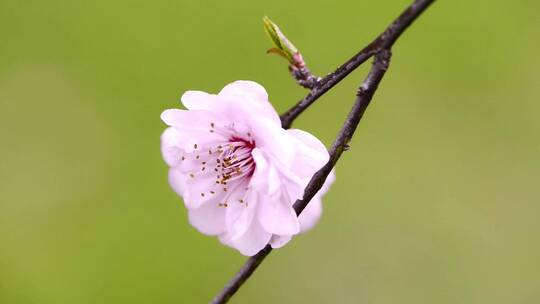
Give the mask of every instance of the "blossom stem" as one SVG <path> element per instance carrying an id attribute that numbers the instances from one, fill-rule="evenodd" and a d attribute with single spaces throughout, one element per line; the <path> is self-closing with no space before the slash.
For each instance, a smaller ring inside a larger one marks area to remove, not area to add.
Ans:
<path id="1" fill-rule="evenodd" d="M 375 57 L 372 66 L 366 78 L 358 89 L 355 102 L 336 138 L 329 152 L 330 157 L 328 162 L 318 171 L 313 176 L 304 191 L 303 199 L 295 201 L 294 208 L 297 215 L 301 213 L 313 197 L 320 189 L 333 168 L 347 147 L 371 100 L 389 66 L 391 54 L 391 47 L 408 26 L 435 0 L 415 0 L 387 29 L 365 48 L 335 71 L 321 80 L 302 101 L 281 116 L 283 128 L 289 128 L 293 121 L 297 117 L 318 98 L 349 74 L 361 64 L 371 57 Z M 219 304 L 226 303 L 252 274 L 273 249 L 268 244 L 263 250 L 248 259 L 242 267 L 213 300 L 212 304 Z"/>
<path id="2" fill-rule="evenodd" d="M 257 268 L 268 254 L 272 251 L 271 245 L 267 245 L 255 255 L 249 258 L 235 275 L 227 284 L 223 289 L 212 301 L 213 304 L 227 303 L 230 299 Z"/>
<path id="3" fill-rule="evenodd" d="M 400 36 L 416 18 L 420 16 L 430 4 L 436 0 L 415 0 L 412 4 L 379 35 L 370 43 L 359 52 L 339 67 L 334 71 L 315 83 L 308 94 L 300 101 L 281 116 L 282 124 L 283 128 L 290 128 L 293 122 L 297 117 L 320 97 L 337 84 L 368 59 L 384 49 L 390 49 Z"/>
<path id="4" fill-rule="evenodd" d="M 307 66 L 300 53 L 297 53 L 297 56 L 295 56 L 295 64 L 288 67 L 292 76 L 300 86 L 311 90 L 315 88 L 320 82 L 322 78 L 314 75 Z"/>

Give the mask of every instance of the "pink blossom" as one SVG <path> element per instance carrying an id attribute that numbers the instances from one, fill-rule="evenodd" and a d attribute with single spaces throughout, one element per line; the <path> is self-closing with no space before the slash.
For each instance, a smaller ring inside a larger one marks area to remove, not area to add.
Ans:
<path id="1" fill-rule="evenodd" d="M 217 95 L 198 91 L 186 91 L 180 100 L 188 110 L 169 109 L 162 112 L 161 119 L 169 126 L 161 136 L 162 155 L 169 166 L 169 182 L 174 191 L 183 198 L 192 225 L 202 233 L 217 236 L 222 243 L 235 248 L 245 255 L 254 255 L 269 243 L 275 248 L 283 246 L 295 235 L 314 226 L 322 212 L 321 197 L 333 180 L 332 175 L 298 218 L 293 208 L 295 201 L 303 197 L 303 191 L 313 174 L 328 161 L 329 155 L 324 145 L 314 136 L 304 131 L 296 129 L 286 130 L 282 128 L 278 114 L 268 101 L 268 95 L 263 87 L 252 81 L 236 81 L 222 89 Z"/>

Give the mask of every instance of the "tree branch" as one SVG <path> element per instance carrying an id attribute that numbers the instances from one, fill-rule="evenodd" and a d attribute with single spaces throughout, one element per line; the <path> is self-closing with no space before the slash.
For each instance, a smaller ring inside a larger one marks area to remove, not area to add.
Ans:
<path id="1" fill-rule="evenodd" d="M 319 81 L 305 98 L 292 108 L 281 116 L 283 128 L 289 128 L 294 120 L 318 98 L 344 78 L 361 64 L 371 57 L 375 56 L 373 64 L 366 78 L 358 89 L 355 102 L 336 138 L 329 152 L 330 157 L 328 162 L 318 171 L 314 175 L 304 190 L 303 199 L 297 200 L 293 206 L 297 216 L 301 213 L 313 197 L 321 188 L 330 172 L 346 149 L 372 98 L 388 68 L 391 55 L 391 47 L 408 26 L 435 0 L 415 0 L 387 29 L 365 48 L 331 74 Z M 226 303 L 232 297 L 273 249 L 268 245 L 254 256 L 250 257 L 238 272 L 212 301 L 213 304 L 219 304 Z"/>
<path id="2" fill-rule="evenodd" d="M 329 161 L 318 171 L 313 176 L 304 191 L 303 199 L 297 200 L 293 206 L 297 215 L 301 213 L 313 197 L 320 189 L 336 163 L 341 156 L 346 146 L 352 137 L 360 121 L 388 67 L 391 54 L 390 50 L 383 50 L 376 55 L 371 69 L 365 80 L 359 88 L 355 102 L 344 124 L 338 134 L 329 153 L 330 155 Z M 266 247 L 254 256 L 250 257 L 234 277 L 229 282 L 219 294 L 213 299 L 212 303 L 217 304 L 226 303 L 249 277 L 272 250 L 271 246 L 267 245 Z"/>
<path id="3" fill-rule="evenodd" d="M 329 152 L 330 157 L 328 162 L 318 171 L 314 175 L 306 187 L 304 191 L 303 199 L 296 201 L 293 206 L 298 216 L 302 212 L 312 198 L 321 188 L 332 169 L 345 150 L 355 131 L 379 84 L 387 70 L 390 62 L 391 52 L 389 49 L 383 49 L 375 55 L 375 59 L 367 77 L 357 91 L 357 96 L 354 104 L 336 138 Z"/>
<path id="4" fill-rule="evenodd" d="M 257 268 L 264 259 L 272 250 L 271 245 L 267 245 L 255 255 L 249 258 L 241 268 L 231 280 L 227 284 L 223 289 L 212 301 L 213 304 L 227 303 L 230 299 Z"/>
<path id="5" fill-rule="evenodd" d="M 289 65 L 289 69 L 291 74 L 296 81 L 299 85 L 305 88 L 312 89 L 316 87 L 322 79 L 320 77 L 313 75 L 307 66 L 300 52 L 299 52 L 293 56 L 294 64 Z"/>
<path id="6" fill-rule="evenodd" d="M 289 128 L 297 117 L 327 91 L 333 87 L 363 63 L 382 49 L 390 49 L 400 36 L 416 18 L 422 14 L 428 6 L 436 0 L 416 0 L 396 19 L 379 35 L 370 43 L 358 53 L 330 74 L 321 79 L 303 99 L 285 113 L 281 115 L 282 124 L 283 128 Z"/>

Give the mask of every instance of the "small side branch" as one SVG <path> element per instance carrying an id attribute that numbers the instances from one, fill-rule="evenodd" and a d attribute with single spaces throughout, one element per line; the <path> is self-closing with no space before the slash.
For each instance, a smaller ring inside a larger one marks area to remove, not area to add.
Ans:
<path id="1" fill-rule="evenodd" d="M 379 35 L 368 45 L 350 59 L 339 67 L 333 73 L 329 74 L 320 80 L 305 97 L 285 113 L 281 115 L 282 124 L 283 128 L 290 128 L 294 120 L 304 111 L 320 97 L 337 84 L 363 63 L 383 49 L 390 49 L 397 40 L 416 18 L 422 14 L 435 0 L 416 0 L 396 19 Z"/>
<path id="2" fill-rule="evenodd" d="M 305 65 L 303 66 L 298 68 L 293 66 L 290 67 L 290 72 L 292 76 L 300 86 L 301 86 L 308 89 L 312 89 L 316 87 L 319 83 L 321 80 L 321 78 L 316 76 L 312 74 L 310 70 Z"/>
<path id="3" fill-rule="evenodd" d="M 317 86 L 321 78 L 316 76 L 311 73 L 306 64 L 301 53 L 294 45 L 284 34 L 277 25 L 267 17 L 263 17 L 263 22 L 265 31 L 274 45 L 274 47 L 268 50 L 267 53 L 277 54 L 281 56 L 289 62 L 289 71 L 299 85 L 305 88 L 312 89 Z"/>
<path id="4" fill-rule="evenodd" d="M 300 52 L 293 55 L 293 60 L 289 67 L 290 72 L 293 77 L 299 85 L 303 87 L 308 89 L 312 89 L 316 87 L 320 82 L 323 79 L 314 75 L 313 75 L 307 66 Z"/>

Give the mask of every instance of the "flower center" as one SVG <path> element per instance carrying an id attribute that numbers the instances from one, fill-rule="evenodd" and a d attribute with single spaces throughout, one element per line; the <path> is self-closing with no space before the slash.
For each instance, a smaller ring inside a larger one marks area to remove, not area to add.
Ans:
<path id="1" fill-rule="evenodd" d="M 246 198 L 249 185 L 249 178 L 253 175 L 256 165 L 251 153 L 256 146 L 251 133 L 238 131 L 233 125 L 220 128 L 215 123 L 210 123 L 210 133 L 216 133 L 222 136 L 222 139 L 211 144 L 200 145 L 196 143 L 193 146 L 193 152 L 181 156 L 181 161 L 185 161 L 185 167 L 188 171 L 189 180 L 195 180 L 202 177 L 203 182 L 191 184 L 192 189 L 196 191 L 201 191 L 200 196 L 202 200 L 212 199 L 213 196 L 219 199 L 218 206 L 223 207 L 228 207 L 230 202 L 237 201 L 247 207 L 249 206 Z M 215 183 L 211 183 L 214 179 Z"/>
<path id="2" fill-rule="evenodd" d="M 216 168 L 214 169 L 217 174 L 217 178 L 216 183 L 224 185 L 228 183 L 245 177 L 249 177 L 252 175 L 255 168 L 255 164 L 251 154 L 252 150 L 255 148 L 255 144 L 252 140 L 248 140 L 234 136 L 229 139 L 229 143 L 225 145 L 220 145 L 217 150 L 219 154 L 216 160 Z"/>

